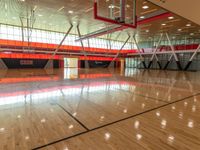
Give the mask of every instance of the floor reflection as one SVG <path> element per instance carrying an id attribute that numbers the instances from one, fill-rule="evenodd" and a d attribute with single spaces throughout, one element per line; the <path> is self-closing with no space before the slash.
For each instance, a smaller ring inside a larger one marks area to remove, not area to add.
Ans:
<path id="1" fill-rule="evenodd" d="M 168 71 L 127 69 L 123 71 L 116 69 L 83 69 L 67 68 L 65 69 L 44 70 L 42 69 L 26 69 L 6 70 L 0 72 L 0 120 L 0 149 L 7 147 L 11 149 L 16 146 L 19 149 L 30 149 L 57 140 L 85 131 L 77 120 L 90 130 L 111 124 L 119 121 L 119 123 L 113 124 L 114 128 L 102 128 L 100 133 L 95 132 L 84 137 L 89 144 L 93 138 L 100 142 L 100 149 L 106 148 L 109 144 L 114 147 L 118 145 L 115 140 L 128 138 L 134 140 L 134 143 L 141 142 L 151 144 L 149 140 L 153 136 L 156 142 L 162 140 L 165 145 L 173 145 L 182 138 L 181 132 L 186 130 L 188 134 L 192 133 L 199 140 L 198 130 L 199 106 L 199 96 L 193 97 L 194 95 L 199 93 L 200 87 L 199 72 L 184 72 Z M 131 149 L 135 147 L 141 148 L 139 145 L 135 146 L 132 141 L 119 142 L 121 148 L 129 144 Z M 64 146 L 74 150 L 75 146 L 69 142 Z M 87 149 L 87 144 L 81 142 L 82 146 Z M 157 133 L 157 137 L 153 135 L 149 131 Z M 152 149 L 159 148 L 153 144 Z M 59 149 L 65 148 L 55 145 Z M 177 129 L 181 131 L 176 134 Z M 29 144 L 31 139 L 33 144 Z M 9 145 L 10 141 L 14 144 Z M 196 145 L 192 143 L 195 149 Z M 175 122 L 175 126 L 171 125 Z M 161 107 L 167 105 L 167 107 Z"/>

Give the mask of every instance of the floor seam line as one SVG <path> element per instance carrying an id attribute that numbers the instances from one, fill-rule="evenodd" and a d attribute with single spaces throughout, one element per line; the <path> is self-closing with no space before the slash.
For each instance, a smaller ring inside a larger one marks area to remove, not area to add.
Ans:
<path id="1" fill-rule="evenodd" d="M 80 121 L 69 112 L 63 107 L 59 104 L 57 102 L 56 104 L 64 111 L 72 118 L 79 124 L 87 131 L 90 131 L 90 129 L 88 128 Z"/>

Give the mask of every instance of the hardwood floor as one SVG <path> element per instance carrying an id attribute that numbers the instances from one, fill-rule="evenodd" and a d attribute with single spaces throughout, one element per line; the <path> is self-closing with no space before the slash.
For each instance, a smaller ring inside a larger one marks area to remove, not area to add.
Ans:
<path id="1" fill-rule="evenodd" d="M 31 149 L 68 150 L 92 150 L 96 149 L 103 150 L 133 150 L 131 149 L 158 150 L 175 149 L 196 150 L 200 149 L 200 87 L 199 72 L 185 72 L 167 71 L 126 69 L 125 71 L 104 69 L 58 69 L 52 70 L 27 69 L 23 70 L 14 70 L 0 71 L 0 149 L 5 150 L 27 150 Z"/>

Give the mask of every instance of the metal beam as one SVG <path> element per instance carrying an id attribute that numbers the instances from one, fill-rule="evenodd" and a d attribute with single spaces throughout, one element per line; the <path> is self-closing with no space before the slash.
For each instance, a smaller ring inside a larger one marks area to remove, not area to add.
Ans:
<path id="1" fill-rule="evenodd" d="M 115 25 L 110 27 L 102 29 L 101 29 L 91 33 L 81 36 L 79 39 L 75 40 L 77 42 L 81 40 L 83 40 L 97 37 L 107 34 L 109 34 L 115 32 L 121 31 L 125 29 L 127 29 L 123 26 L 117 26 Z"/>
<path id="2" fill-rule="evenodd" d="M 131 37 L 128 33 L 128 37 L 120 49 L 116 55 L 110 63 L 109 68 L 115 60 L 116 60 L 120 53 L 123 49 L 124 47 L 127 43 Z"/>
<path id="3" fill-rule="evenodd" d="M 169 65 L 171 60 L 173 56 L 173 53 L 169 58 L 166 64 L 163 69 L 166 70 L 168 66 Z"/>
<path id="4" fill-rule="evenodd" d="M 191 50 L 183 50 L 175 51 L 176 54 L 187 53 L 193 53 L 197 50 L 195 49 Z M 165 54 L 171 54 L 171 51 L 164 51 L 160 52 L 157 52 L 156 55 Z M 139 54 L 135 53 L 131 54 L 128 54 L 128 56 L 139 56 Z M 154 53 L 152 52 L 148 53 L 142 53 L 142 55 L 151 55 Z M 172 56 L 173 56 L 173 55 L 172 54 Z"/>
<path id="5" fill-rule="evenodd" d="M 182 68 L 179 60 L 175 52 L 175 49 L 171 42 L 170 38 L 169 37 L 168 33 L 166 33 L 166 36 L 171 48 L 173 56 L 174 56 L 176 63 L 179 69 L 182 70 Z"/>
<path id="6" fill-rule="evenodd" d="M 63 43 L 70 32 L 73 27 L 73 26 L 70 22 L 70 27 L 66 33 L 62 40 L 56 49 L 53 53 L 51 57 L 48 61 L 44 68 L 46 69 L 53 68 L 53 59 L 55 55 L 56 55 L 60 48 L 63 44 Z"/>
<path id="7" fill-rule="evenodd" d="M 24 29 L 23 20 L 21 16 L 20 18 L 21 26 L 22 38 L 22 46 L 23 44 L 22 49 L 24 49 Z"/>
<path id="8" fill-rule="evenodd" d="M 161 34 L 157 45 L 155 50 L 154 51 L 152 56 L 150 60 L 150 62 L 148 66 L 148 70 L 150 68 L 153 62 L 154 57 L 155 57 L 160 68 L 160 64 L 158 59 L 156 55 L 156 53 L 158 49 L 158 48 L 160 45 L 161 41 L 163 37 L 163 34 Z"/>
<path id="9" fill-rule="evenodd" d="M 145 63 L 144 58 L 141 53 L 139 45 L 135 37 L 135 36 L 134 34 L 133 39 L 135 44 L 136 44 L 139 54 L 140 58 L 145 69 L 147 68 L 146 64 Z"/>
<path id="10" fill-rule="evenodd" d="M 196 50 L 193 54 L 189 60 L 189 61 L 184 69 L 185 71 L 188 70 L 188 69 L 192 63 L 193 60 L 197 53 L 199 52 L 200 48 L 200 43 Z"/>
<path id="11" fill-rule="evenodd" d="M 82 47 L 82 51 L 81 51 L 86 58 L 87 58 L 87 53 L 85 51 L 84 45 L 82 40 L 80 40 L 80 41 Z M 80 39 L 81 35 L 79 25 L 78 23 L 77 28 L 77 29 L 79 37 Z M 89 68 L 89 65 L 88 60 L 83 61 L 85 62 L 85 68 Z"/>
<path id="12" fill-rule="evenodd" d="M 65 34 L 65 35 L 60 43 L 54 52 L 52 56 L 52 59 L 54 57 L 59 50 L 60 48 L 63 44 L 66 38 L 70 32 L 72 30 L 73 26 L 74 25 L 70 24 L 70 28 L 68 30 Z"/>
<path id="13" fill-rule="evenodd" d="M 28 50 L 16 49 L 1 48 L 1 50 L 0 48 L 1 52 L 23 52 L 27 53 L 26 52 L 30 54 L 31 54 L 33 51 L 35 55 L 35 53 L 44 54 L 51 54 L 55 53 L 51 51 L 37 50 L 30 50 L 32 51 Z M 70 55 L 82 56 L 82 53 L 65 52 L 57 52 L 57 54 L 62 55 L 68 55 L 72 56 Z M 98 56 L 105 57 L 105 55 L 103 54 L 99 54 L 87 53 L 87 56 Z M 115 55 L 107 55 L 107 57 L 113 57 L 114 59 Z"/>

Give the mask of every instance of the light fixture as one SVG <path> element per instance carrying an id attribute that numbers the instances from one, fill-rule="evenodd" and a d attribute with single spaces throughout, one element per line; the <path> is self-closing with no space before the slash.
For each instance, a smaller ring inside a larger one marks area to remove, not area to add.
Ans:
<path id="1" fill-rule="evenodd" d="M 178 29 L 178 31 L 182 31 L 182 29 Z"/>
<path id="2" fill-rule="evenodd" d="M 195 33 L 190 33 L 191 36 L 195 35 L 193 34 Z"/>
<path id="3" fill-rule="evenodd" d="M 145 9 L 148 9 L 150 7 L 146 5 L 141 8 Z"/>
<path id="4" fill-rule="evenodd" d="M 110 10 L 111 9 L 115 8 L 115 6 L 113 5 L 109 5 Z"/>
<path id="5" fill-rule="evenodd" d="M 141 19 L 144 19 L 146 17 L 144 16 L 140 16 Z"/>
<path id="6" fill-rule="evenodd" d="M 186 24 L 187 27 L 190 27 L 192 25 L 190 24 Z"/>
<path id="7" fill-rule="evenodd" d="M 167 24 L 164 23 L 160 25 L 164 26 Z"/>
<path id="8" fill-rule="evenodd" d="M 175 17 L 171 16 L 167 18 L 170 20 L 175 19 L 173 18 Z"/>
<path id="9" fill-rule="evenodd" d="M 69 14 L 73 14 L 73 11 L 71 10 L 68 11 Z"/>
<path id="10" fill-rule="evenodd" d="M 5 128 L 0 128 L 0 132 L 6 131 L 5 130 Z"/>

